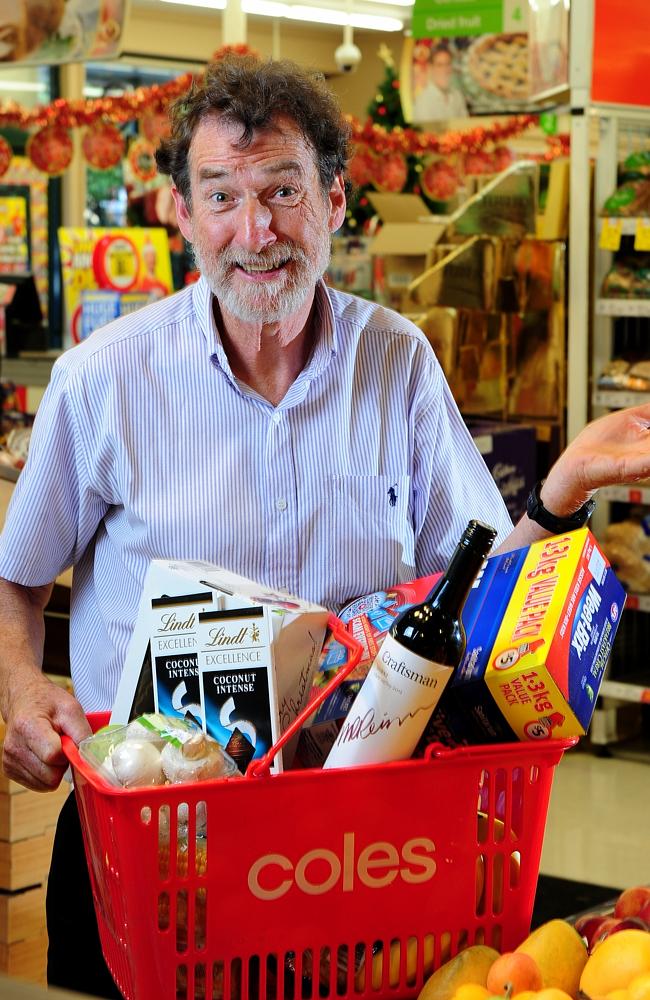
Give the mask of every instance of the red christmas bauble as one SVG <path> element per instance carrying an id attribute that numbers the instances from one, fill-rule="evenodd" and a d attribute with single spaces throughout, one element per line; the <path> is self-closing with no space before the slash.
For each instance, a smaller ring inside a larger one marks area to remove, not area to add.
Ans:
<path id="1" fill-rule="evenodd" d="M 59 125 L 54 124 L 45 127 L 28 139 L 26 146 L 27 155 L 36 168 L 49 176 L 56 176 L 64 172 L 70 164 L 73 156 L 73 142 L 68 130 Z"/>
<path id="2" fill-rule="evenodd" d="M 98 121 L 89 127 L 85 132 L 82 139 L 82 149 L 85 159 L 94 169 L 105 170 L 115 166 L 120 163 L 124 155 L 125 147 L 125 139 L 118 127 L 108 122 Z"/>

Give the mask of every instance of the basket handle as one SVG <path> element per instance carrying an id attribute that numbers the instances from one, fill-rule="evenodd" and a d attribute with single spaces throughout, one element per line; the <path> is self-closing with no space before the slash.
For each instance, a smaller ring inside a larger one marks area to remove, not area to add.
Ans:
<path id="1" fill-rule="evenodd" d="M 338 669 L 331 681 L 305 707 L 283 732 L 275 744 L 261 758 L 251 761 L 246 771 L 245 778 L 258 778 L 269 774 L 270 769 L 276 756 L 285 745 L 302 727 L 305 722 L 323 703 L 359 663 L 363 650 L 361 644 L 351 635 L 342 621 L 333 614 L 329 614 L 327 624 L 334 638 L 348 649 L 348 657 L 344 666 Z"/>

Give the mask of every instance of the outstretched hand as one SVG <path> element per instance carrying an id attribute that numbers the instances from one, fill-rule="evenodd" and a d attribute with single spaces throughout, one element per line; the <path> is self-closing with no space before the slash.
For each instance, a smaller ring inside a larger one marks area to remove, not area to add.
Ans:
<path id="1" fill-rule="evenodd" d="M 556 515 L 565 516 L 577 510 L 602 486 L 633 483 L 650 476 L 650 403 L 613 412 L 588 424 L 567 447 L 550 471 L 542 489 L 543 504 Z"/>
<path id="2" fill-rule="evenodd" d="M 67 768 L 67 760 L 63 753 L 60 735 L 65 733 L 77 743 L 91 732 L 80 704 L 73 696 L 38 672 L 27 680 L 23 673 L 20 684 L 15 684 L 3 700 L 3 713 L 6 725 L 2 765 L 6 775 L 27 787 L 39 791 L 47 791 L 56 788 Z"/>

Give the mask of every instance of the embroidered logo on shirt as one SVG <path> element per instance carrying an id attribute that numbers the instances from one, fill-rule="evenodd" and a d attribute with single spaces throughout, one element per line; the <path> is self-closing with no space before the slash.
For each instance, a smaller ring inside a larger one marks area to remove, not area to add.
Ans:
<path id="1" fill-rule="evenodd" d="M 398 497 L 396 492 L 394 486 L 391 486 L 387 492 L 389 500 L 390 506 L 392 507 L 396 506 L 397 501 Z"/>

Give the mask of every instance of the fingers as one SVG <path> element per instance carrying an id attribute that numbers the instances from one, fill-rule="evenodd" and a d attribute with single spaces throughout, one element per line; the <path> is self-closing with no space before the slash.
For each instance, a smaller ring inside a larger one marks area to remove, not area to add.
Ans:
<path id="1" fill-rule="evenodd" d="M 15 746 L 5 740 L 3 751 L 2 766 L 6 776 L 28 788 L 41 792 L 51 791 L 57 788 L 67 768 L 67 762 L 59 764 L 48 764 L 29 748 L 24 745 Z"/>
<path id="2" fill-rule="evenodd" d="M 61 734 L 64 733 L 77 742 L 89 735 L 91 731 L 81 706 L 71 695 L 45 680 L 35 691 L 33 687 L 27 691 L 25 697 L 14 698 L 8 719 L 3 751 L 3 768 L 8 776 L 29 788 L 44 791 L 56 788 L 67 768 L 67 760 L 62 749 Z"/>

